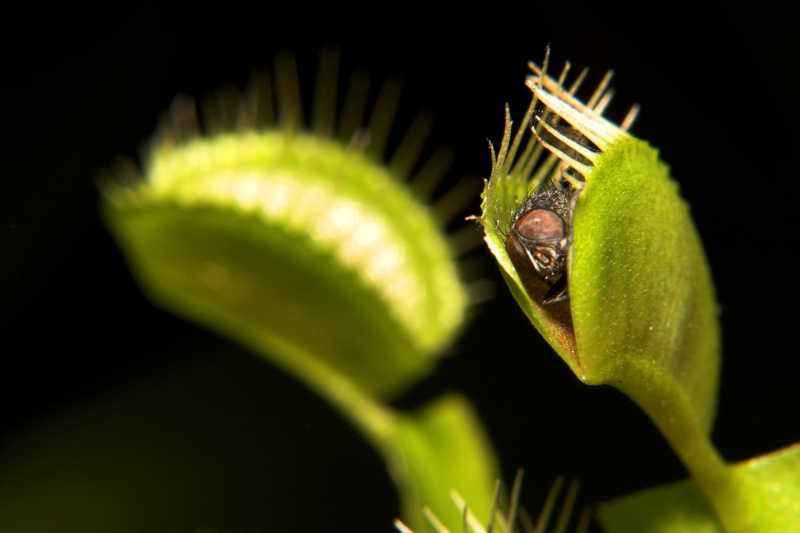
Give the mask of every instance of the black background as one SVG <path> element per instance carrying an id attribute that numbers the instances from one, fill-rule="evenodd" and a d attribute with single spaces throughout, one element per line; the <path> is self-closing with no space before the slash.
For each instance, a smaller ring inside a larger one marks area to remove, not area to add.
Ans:
<path id="1" fill-rule="evenodd" d="M 629 9 L 549 1 L 519 9 L 498 3 L 468 9 L 402 4 L 363 7 L 269 6 L 228 2 L 209 9 L 190 5 L 166 8 L 137 3 L 103 8 L 16 9 L 5 16 L 2 114 L 5 134 L 0 203 L 0 362 L 0 457 L 18 448 L 27 437 L 87 412 L 109 409 L 108 428 L 133 428 L 118 456 L 134 458 L 175 494 L 174 499 L 123 502 L 152 530 L 192 531 L 203 525 L 223 531 L 337 531 L 347 523 L 357 531 L 388 531 L 397 512 L 393 489 L 378 457 L 336 413 L 288 376 L 229 342 L 153 308 L 139 293 L 117 249 L 98 217 L 97 176 L 121 155 L 136 156 L 175 93 L 205 96 L 224 83 L 243 86 L 253 67 L 270 68 L 278 50 L 294 51 L 308 102 L 320 47 L 333 45 L 341 51 L 341 71 L 368 70 L 376 83 L 399 76 L 405 83 L 396 136 L 419 109 L 431 110 L 437 119 L 431 145 L 446 144 L 458 155 L 452 176 L 485 175 L 490 167 L 486 139 L 500 140 L 504 102 L 519 116 L 529 97 L 523 83 L 528 59 L 540 61 L 546 43 L 552 43 L 553 62 L 592 67 L 588 83 L 596 83 L 607 68 L 614 68 L 616 96 L 607 115 L 619 121 L 634 101 L 643 107 L 633 132 L 660 149 L 690 206 L 715 276 L 724 333 L 724 365 L 715 442 L 726 459 L 740 460 L 800 441 L 796 301 L 800 297 L 797 193 L 798 43 L 786 13 L 769 4 L 643 5 Z M 475 308 L 471 324 L 435 374 L 397 402 L 411 408 L 452 389 L 470 396 L 485 422 L 509 480 L 518 466 L 528 470 L 523 502 L 535 511 L 556 474 L 581 478 L 583 505 L 686 476 L 680 464 L 644 415 L 616 390 L 582 386 L 535 332 L 510 298 L 488 253 L 481 249 L 485 275 L 496 282 L 496 298 Z M 136 423 L 114 418 L 121 401 Z M 101 523 L 85 515 L 86 531 Z"/>

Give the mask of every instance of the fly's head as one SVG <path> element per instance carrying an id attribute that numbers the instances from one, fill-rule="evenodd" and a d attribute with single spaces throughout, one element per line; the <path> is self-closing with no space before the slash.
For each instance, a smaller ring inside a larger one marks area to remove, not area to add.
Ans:
<path id="1" fill-rule="evenodd" d="M 572 211 L 578 192 L 568 181 L 562 180 L 555 182 L 548 179 L 534 194 L 529 197 L 513 216 L 505 245 L 515 267 L 522 278 L 529 280 L 528 286 L 533 278 L 537 278 L 546 284 L 544 293 L 541 299 L 543 304 L 550 304 L 566 300 L 568 296 L 566 275 L 567 261 L 571 246 Z M 529 289 L 529 292 L 542 292 Z"/>

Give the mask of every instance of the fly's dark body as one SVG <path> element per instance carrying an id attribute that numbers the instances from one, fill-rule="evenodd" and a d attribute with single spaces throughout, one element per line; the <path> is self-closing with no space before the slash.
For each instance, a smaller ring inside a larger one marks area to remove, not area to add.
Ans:
<path id="1" fill-rule="evenodd" d="M 566 180 L 555 183 L 547 179 L 540 189 L 528 198 L 512 218 L 510 230 L 506 242 L 506 248 L 519 273 L 530 277 L 531 271 L 549 286 L 542 298 L 542 304 L 551 304 L 569 299 L 566 276 L 567 260 L 571 245 L 572 231 L 572 213 L 578 192 Z"/>

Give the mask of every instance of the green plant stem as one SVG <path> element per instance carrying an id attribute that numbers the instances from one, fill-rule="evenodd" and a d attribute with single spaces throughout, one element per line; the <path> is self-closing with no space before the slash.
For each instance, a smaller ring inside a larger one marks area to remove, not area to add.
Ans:
<path id="1" fill-rule="evenodd" d="M 726 463 L 711 442 L 687 396 L 678 387 L 664 379 L 648 379 L 653 369 L 640 361 L 627 367 L 627 372 L 638 376 L 629 375 L 630 379 L 624 380 L 625 385 L 617 385 L 621 390 L 632 398 L 648 415 L 660 430 L 713 506 L 725 530 L 731 533 L 742 533 L 750 531 L 749 525 L 753 514 L 750 503 L 757 488 L 735 473 Z"/>

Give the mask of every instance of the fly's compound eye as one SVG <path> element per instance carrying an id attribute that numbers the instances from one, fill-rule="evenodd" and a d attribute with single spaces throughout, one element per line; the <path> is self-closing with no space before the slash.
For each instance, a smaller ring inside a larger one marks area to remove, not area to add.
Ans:
<path id="1" fill-rule="evenodd" d="M 563 219 L 553 211 L 545 209 L 532 209 L 519 218 L 515 224 L 514 229 L 520 236 L 529 241 L 540 241 L 559 240 L 565 237 L 565 229 Z"/>

